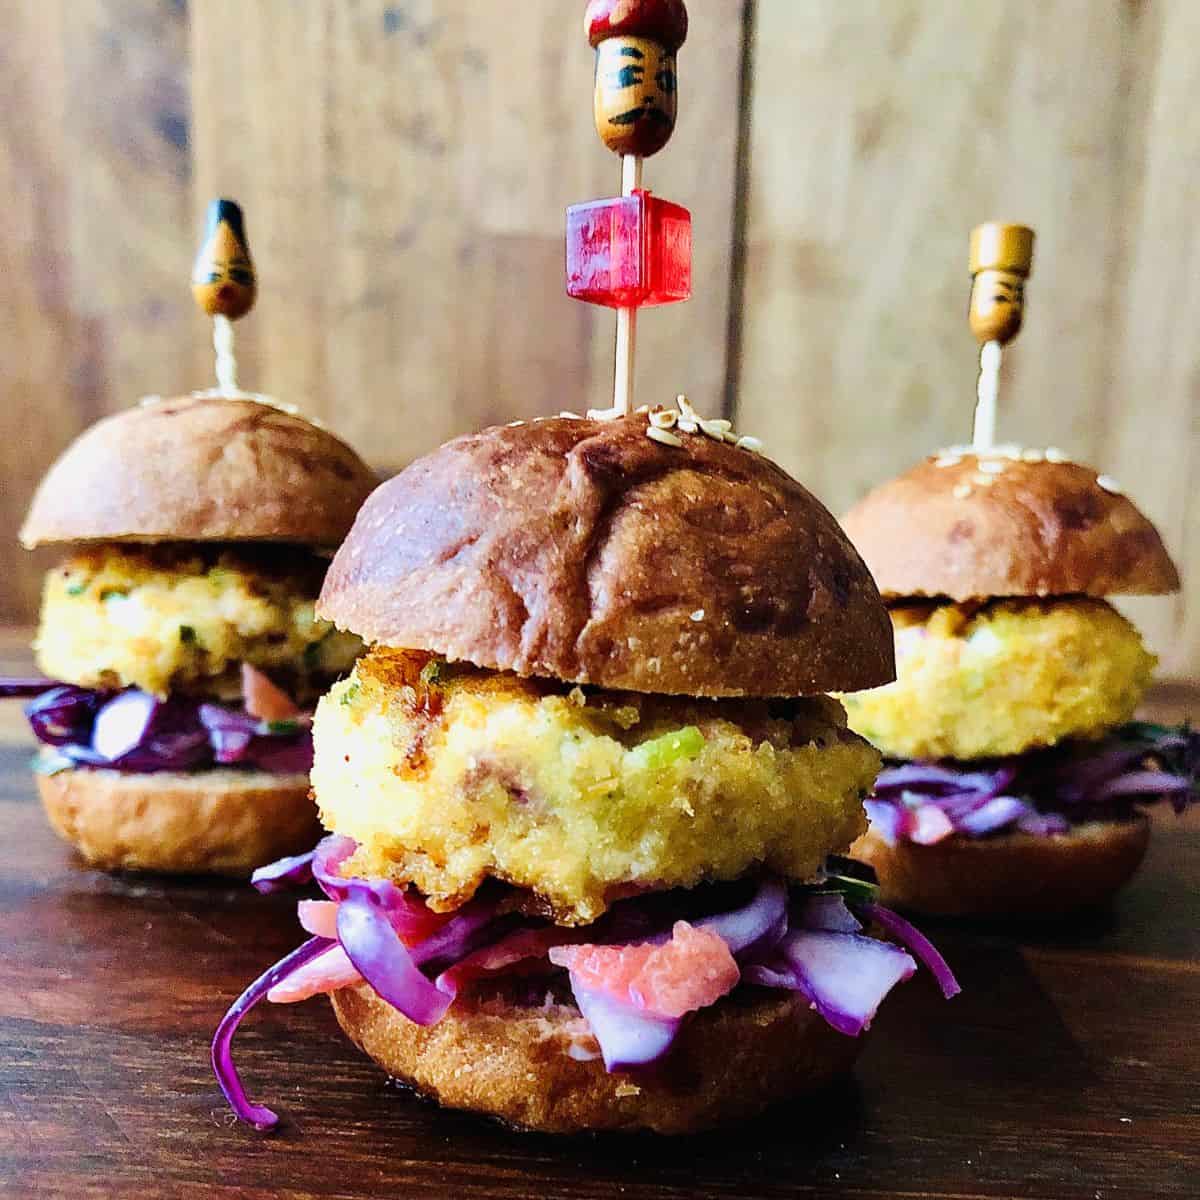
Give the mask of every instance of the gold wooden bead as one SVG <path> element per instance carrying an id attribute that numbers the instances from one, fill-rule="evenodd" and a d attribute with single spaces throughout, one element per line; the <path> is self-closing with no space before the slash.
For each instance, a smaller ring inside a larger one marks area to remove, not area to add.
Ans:
<path id="1" fill-rule="evenodd" d="M 1024 281 L 1031 272 L 1034 232 L 1026 226 L 998 223 L 988 223 L 975 228 L 970 235 L 969 263 L 972 281 L 969 309 L 969 325 L 976 339 L 982 343 L 993 341 L 1003 344 L 1013 339 L 1021 328 L 1024 308 Z"/>
<path id="2" fill-rule="evenodd" d="M 596 47 L 594 103 L 594 116 L 597 132 L 606 146 L 617 154 L 648 157 L 665 147 L 674 130 L 677 112 L 676 56 L 658 43 L 642 37 L 616 36 L 605 39 Z"/>
<path id="3" fill-rule="evenodd" d="M 215 199 L 209 205 L 203 243 L 194 265 L 192 275 L 192 291 L 197 304 L 209 316 L 223 316 L 233 320 L 245 315 L 255 303 L 257 286 L 256 277 L 246 238 L 242 211 L 236 203 L 227 199 Z"/>

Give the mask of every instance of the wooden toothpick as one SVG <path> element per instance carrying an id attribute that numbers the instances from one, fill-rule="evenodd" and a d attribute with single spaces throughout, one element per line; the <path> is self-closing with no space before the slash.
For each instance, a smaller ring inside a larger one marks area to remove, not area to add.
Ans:
<path id="1" fill-rule="evenodd" d="M 970 238 L 969 261 L 972 285 L 968 316 L 971 330 L 981 345 L 973 439 L 975 453 L 985 452 L 995 446 L 999 381 L 1003 347 L 1016 336 L 1022 325 L 1024 306 L 1024 282 L 1031 272 L 1034 232 L 1026 226 L 988 222 L 973 230 Z"/>
<path id="2" fill-rule="evenodd" d="M 636 344 L 638 310 L 634 308 L 617 309 L 614 384 L 614 407 L 620 415 L 628 415 L 634 407 Z M 622 196 L 630 196 L 641 187 L 643 160 L 640 155 L 623 155 L 622 160 Z"/>

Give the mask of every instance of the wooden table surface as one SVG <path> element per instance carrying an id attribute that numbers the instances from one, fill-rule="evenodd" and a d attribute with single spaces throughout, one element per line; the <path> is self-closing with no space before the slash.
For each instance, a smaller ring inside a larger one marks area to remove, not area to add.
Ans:
<path id="1" fill-rule="evenodd" d="M 26 770 L 30 744 L 17 704 L 0 705 L 0 1194 L 16 1196 L 225 1197 L 680 1197 L 1028 1197 L 1089 1200 L 1200 1196 L 1200 819 L 1159 817 L 1146 866 L 1110 913 L 1065 929 L 994 932 L 938 927 L 935 937 L 964 983 L 964 995 L 946 1004 L 920 976 L 886 1002 L 853 1079 L 811 1104 L 786 1107 L 748 1126 L 694 1139 L 615 1138 L 560 1140 L 515 1133 L 478 1118 L 438 1110 L 393 1087 L 340 1035 L 325 1002 L 261 1009 L 242 1027 L 237 1057 L 253 1096 L 280 1109 L 285 1123 L 270 1137 L 233 1123 L 208 1068 L 208 1037 L 227 1004 L 259 970 L 302 940 L 291 901 L 220 883 L 111 877 L 82 867 L 47 828 Z M 1200 689 L 1177 687 L 1157 691 L 1150 709 L 1165 718 L 1200 712 Z M 29 668 L 18 635 L 0 636 L 0 672 Z"/>

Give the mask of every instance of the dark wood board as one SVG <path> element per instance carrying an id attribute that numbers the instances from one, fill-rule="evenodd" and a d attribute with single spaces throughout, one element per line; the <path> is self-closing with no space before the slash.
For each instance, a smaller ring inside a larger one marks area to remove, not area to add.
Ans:
<path id="1" fill-rule="evenodd" d="M 885 1005 L 853 1078 L 814 1103 L 786 1107 L 746 1127 L 695 1139 L 618 1138 L 558 1140 L 515 1133 L 477 1118 L 438 1110 L 389 1085 L 341 1036 L 324 1001 L 258 1011 L 238 1038 L 238 1060 L 254 1097 L 278 1107 L 286 1120 L 273 1137 L 233 1124 L 208 1068 L 208 1037 L 227 1004 L 250 978 L 301 940 L 291 901 L 224 884 L 111 877 L 81 867 L 47 828 L 27 772 L 29 745 L 15 704 L 0 716 L 0 1193 L 13 1196 L 228 1197 L 619 1197 L 632 1198 L 833 1196 L 1088 1199 L 1200 1196 L 1200 894 L 1200 819 L 1159 817 L 1146 867 L 1110 913 L 1064 929 L 1007 932 L 936 928 L 936 938 L 964 982 L 964 995 L 947 1005 L 925 979 L 903 986 Z M 1200 712 L 1200 689 L 1177 688 L 1156 697 L 1162 715 Z M 29 665 L 14 638 L 0 639 L 0 670 Z"/>

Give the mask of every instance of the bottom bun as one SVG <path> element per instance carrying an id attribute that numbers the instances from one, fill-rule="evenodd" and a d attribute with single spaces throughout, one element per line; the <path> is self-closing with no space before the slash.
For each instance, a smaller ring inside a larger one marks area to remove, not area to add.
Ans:
<path id="1" fill-rule="evenodd" d="M 873 867 L 879 878 L 881 903 L 920 914 L 942 916 L 1055 918 L 1104 904 L 1134 874 L 1146 854 L 1150 831 L 1149 819 L 1141 815 L 1132 821 L 1090 822 L 1074 826 L 1066 833 L 1040 837 L 1018 832 L 977 839 L 954 835 L 930 846 L 901 841 L 891 847 L 872 830 L 860 837 L 848 853 Z"/>
<path id="2" fill-rule="evenodd" d="M 282 856 L 310 849 L 322 834 L 306 775 L 222 769 L 188 773 L 129 774 L 110 770 L 69 769 L 37 777 L 39 793 L 51 824 L 90 864 L 107 869 L 132 869 L 179 873 L 212 873 L 244 876 L 257 867 Z"/>
<path id="3" fill-rule="evenodd" d="M 685 1025 L 669 1058 L 652 1072 L 607 1074 L 585 1020 L 574 1006 L 520 1007 L 499 999 L 476 1004 L 461 999 L 437 1024 L 424 1028 L 409 1021 L 362 983 L 330 995 L 336 1016 L 346 1034 L 390 1075 L 449 1107 L 479 1112 L 529 1130 L 553 1133 L 650 1130 L 662 1134 L 686 1134 L 754 1116 L 772 1104 L 820 1089 L 852 1066 L 863 1039 L 839 1035 L 796 994 L 769 993 L 725 1001 L 696 1015 Z"/>

